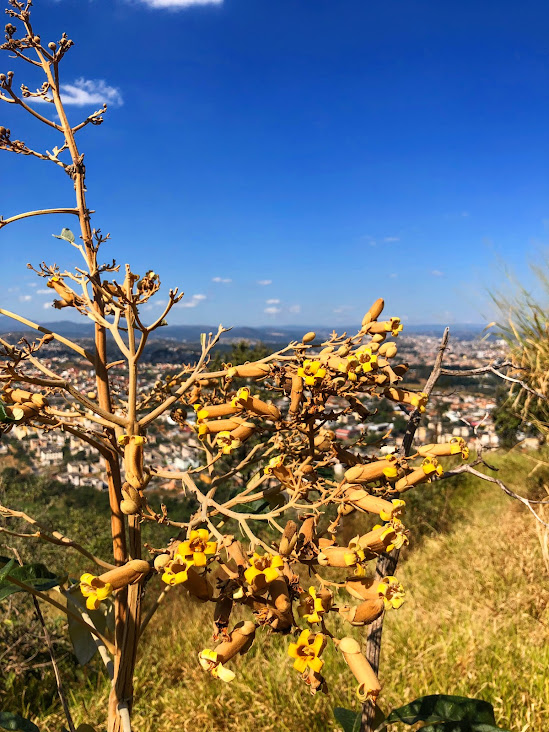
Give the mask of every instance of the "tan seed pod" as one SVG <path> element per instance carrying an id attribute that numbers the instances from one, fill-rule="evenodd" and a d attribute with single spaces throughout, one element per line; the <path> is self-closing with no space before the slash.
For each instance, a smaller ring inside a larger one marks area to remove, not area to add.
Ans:
<path id="1" fill-rule="evenodd" d="M 393 342 L 385 342 L 379 346 L 378 353 L 382 356 L 389 359 L 394 357 L 397 353 L 397 345 Z"/>
<path id="2" fill-rule="evenodd" d="M 229 560 L 233 560 L 237 566 L 242 568 L 246 567 L 247 568 L 249 564 L 241 544 L 240 541 L 236 540 L 233 535 L 227 535 L 224 540 L 224 544 Z"/>
<path id="3" fill-rule="evenodd" d="M 199 436 L 210 434 L 215 434 L 222 431 L 226 431 L 230 432 L 235 429 L 240 425 L 240 422 L 233 419 L 221 419 L 205 422 L 203 422 L 198 425 L 198 432 Z"/>
<path id="4" fill-rule="evenodd" d="M 141 560 L 131 560 L 125 564 L 108 571 L 100 575 L 98 579 L 105 583 L 111 583 L 113 590 L 119 589 L 135 582 L 148 574 L 151 569 L 147 561 Z"/>
<path id="5" fill-rule="evenodd" d="M 288 556 L 293 550 L 297 542 L 298 536 L 297 525 L 293 520 L 289 520 L 286 524 L 283 535 L 282 535 L 279 548 L 279 553 L 284 556 Z"/>
<path id="6" fill-rule="evenodd" d="M 382 298 L 378 298 L 366 313 L 362 320 L 362 326 L 366 326 L 373 321 L 377 320 L 384 308 L 384 301 Z"/>
<path id="7" fill-rule="evenodd" d="M 230 434 L 232 439 L 237 439 L 243 442 L 250 438 L 255 431 L 255 427 L 250 423 L 246 424 L 243 424 L 233 430 Z"/>
<path id="8" fill-rule="evenodd" d="M 375 673 L 365 657 L 361 652 L 360 645 L 354 638 L 346 637 L 339 642 L 338 648 L 343 655 L 346 662 L 359 684 L 357 691 L 360 700 L 364 701 L 368 699 L 375 701 L 381 690 L 381 686 Z"/>
<path id="9" fill-rule="evenodd" d="M 348 568 L 349 566 L 344 557 L 349 554 L 349 549 L 346 547 L 333 546 L 324 548 L 318 555 L 317 560 L 319 565 L 324 566 L 336 567 L 343 568 L 343 567 Z"/>
<path id="10" fill-rule="evenodd" d="M 242 410 L 241 405 L 234 405 L 230 402 L 217 405 L 204 406 L 196 412 L 197 421 L 202 421 L 208 419 L 212 419 L 236 414 Z"/>
<path id="11" fill-rule="evenodd" d="M 158 554 L 154 560 L 154 568 L 159 572 L 171 561 L 170 554 Z"/>
<path id="12" fill-rule="evenodd" d="M 348 469 L 345 473 L 345 479 L 350 483 L 367 483 L 379 479 L 385 475 L 387 477 L 396 477 L 397 469 L 393 461 L 385 460 L 381 459 L 367 464 L 354 466 Z"/>
<path id="13" fill-rule="evenodd" d="M 229 368 L 226 373 L 227 378 L 260 378 L 268 375 L 270 371 L 270 365 L 258 363 L 256 364 L 251 363 Z"/>
<path id="14" fill-rule="evenodd" d="M 316 337 L 316 333 L 312 331 L 309 331 L 303 336 L 302 341 L 305 345 L 313 341 Z"/>
<path id="15" fill-rule="evenodd" d="M 120 502 L 120 510 L 126 515 L 133 515 L 138 513 L 140 509 L 140 505 L 132 500 L 125 499 Z"/>
<path id="16" fill-rule="evenodd" d="M 18 421 L 30 418 L 36 415 L 38 410 L 37 406 L 29 402 L 25 403 L 19 404 L 14 405 L 11 410 L 13 417 Z"/>
<path id="17" fill-rule="evenodd" d="M 339 612 L 345 620 L 354 626 L 364 626 L 374 621 L 383 613 L 384 609 L 383 599 L 379 596 L 364 601 L 357 606 L 345 606 L 341 608 Z"/>

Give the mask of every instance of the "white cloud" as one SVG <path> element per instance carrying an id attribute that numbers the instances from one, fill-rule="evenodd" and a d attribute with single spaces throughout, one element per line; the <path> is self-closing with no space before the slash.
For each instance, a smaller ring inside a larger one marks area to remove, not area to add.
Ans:
<path id="1" fill-rule="evenodd" d="M 49 309 L 53 307 L 53 303 L 49 302 L 43 304 L 43 309 Z"/>
<path id="2" fill-rule="evenodd" d="M 276 314 L 282 311 L 281 310 L 281 309 L 277 307 L 271 306 L 264 309 L 264 312 L 268 314 Z"/>
<path id="3" fill-rule="evenodd" d="M 266 280 L 261 280 L 257 281 L 257 284 L 262 286 L 266 286 L 272 284 L 272 280 L 264 279 Z"/>
<path id="4" fill-rule="evenodd" d="M 346 305 L 343 305 L 339 306 L 333 310 L 333 313 L 337 314 L 341 314 L 352 310 L 355 308 L 352 306 Z"/>
<path id="5" fill-rule="evenodd" d="M 212 278 L 212 282 L 217 283 L 231 283 L 233 279 L 229 278 L 224 278 L 217 276 Z"/>
<path id="6" fill-rule="evenodd" d="M 99 79 L 94 80 L 90 79 L 79 78 L 73 84 L 61 84 L 61 97 L 64 104 L 77 106 L 98 105 L 105 103 L 115 106 L 121 106 L 123 102 L 122 96 L 120 90 L 107 84 L 105 80 Z M 39 97 L 28 100 L 34 102 L 45 103 L 45 100 Z"/>
<path id="7" fill-rule="evenodd" d="M 269 305 L 275 305 L 280 304 L 280 300 L 275 298 L 271 299 L 266 300 L 266 304 Z"/>
<path id="8" fill-rule="evenodd" d="M 196 294 L 191 296 L 191 298 L 187 300 L 182 300 L 179 304 L 180 307 L 193 308 L 197 306 L 200 302 L 206 299 L 206 296 L 202 294 Z"/>
<path id="9" fill-rule="evenodd" d="M 179 9 L 193 6 L 206 5 L 221 5 L 224 0 L 140 0 L 145 4 L 152 8 L 157 8 L 161 9 L 165 8 L 170 9 Z"/>
<path id="10" fill-rule="evenodd" d="M 297 314 L 301 312 L 301 305 L 297 304 L 296 304 L 289 307 L 289 312 Z"/>
<path id="11" fill-rule="evenodd" d="M 30 295 L 20 295 L 19 297 L 19 301 L 22 302 L 28 302 L 32 300 L 32 296 Z"/>
<path id="12" fill-rule="evenodd" d="M 384 242 L 389 243 L 397 242 L 400 241 L 400 237 L 395 237 L 389 236 L 384 238 Z"/>
<path id="13" fill-rule="evenodd" d="M 398 277 L 397 273 L 392 273 L 388 276 L 390 276 L 390 278 L 396 278 Z"/>
<path id="14" fill-rule="evenodd" d="M 437 270 L 432 270 L 430 274 L 437 277 L 441 277 L 445 274 L 441 271 Z"/>
<path id="15" fill-rule="evenodd" d="M 38 295 L 48 295 L 52 294 L 52 290 L 50 289 L 40 289 L 36 291 L 37 296 Z"/>
<path id="16" fill-rule="evenodd" d="M 28 283 L 28 285 L 29 287 L 33 288 L 37 287 L 37 283 L 35 282 L 32 282 Z"/>

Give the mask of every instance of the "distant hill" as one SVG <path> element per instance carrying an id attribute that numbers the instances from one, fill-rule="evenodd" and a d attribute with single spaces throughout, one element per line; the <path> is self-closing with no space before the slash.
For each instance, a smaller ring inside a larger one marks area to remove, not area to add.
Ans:
<path id="1" fill-rule="evenodd" d="M 333 329 L 322 326 L 276 326 L 248 327 L 236 326 L 223 336 L 223 342 L 230 343 L 241 340 L 277 344 L 299 339 L 309 330 L 314 330 L 319 338 L 326 338 Z M 199 342 L 201 333 L 215 332 L 218 327 L 210 325 L 171 325 L 159 329 L 151 335 L 151 340 L 168 340 L 177 343 L 195 344 Z M 76 339 L 93 338 L 93 328 L 92 323 L 81 323 L 70 321 L 57 321 L 59 322 L 42 323 L 43 326 L 69 338 Z M 485 327 L 481 324 L 451 324 L 449 329 L 452 336 L 460 339 L 471 340 L 479 336 Z M 445 326 L 437 324 L 413 325 L 405 325 L 403 335 L 420 335 L 438 337 L 442 335 Z M 10 328 L 11 322 L 6 318 L 0 318 L 0 333 L 4 336 L 16 337 L 27 336 L 34 331 L 23 326 Z M 338 332 L 354 333 L 359 328 L 356 324 L 346 327 L 337 326 Z"/>

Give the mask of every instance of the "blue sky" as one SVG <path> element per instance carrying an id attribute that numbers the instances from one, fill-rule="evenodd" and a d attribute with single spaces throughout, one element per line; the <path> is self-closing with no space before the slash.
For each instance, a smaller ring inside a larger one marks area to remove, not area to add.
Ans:
<path id="1" fill-rule="evenodd" d="M 71 118 L 76 123 L 106 100 L 111 103 L 103 126 L 83 129 L 78 140 L 86 156 L 90 207 L 96 210 L 93 225 L 111 233 L 103 258 L 159 272 L 165 288 L 179 286 L 187 296 L 172 313 L 171 322 L 235 325 L 357 323 L 373 299 L 384 296 L 389 316 L 398 314 L 409 323 L 482 322 L 493 317 L 486 291 L 507 288 L 505 266 L 529 284 L 528 265 L 546 252 L 549 234 L 548 177 L 549 62 L 548 7 L 543 0 L 464 0 L 460 3 L 410 0 L 227 0 L 205 3 L 176 0 L 35 0 L 34 24 L 44 40 L 57 40 L 64 29 L 76 43 L 61 66 Z M 6 285 L 1 304 L 40 320 L 76 319 L 73 313 L 48 309 L 49 296 L 26 268 L 26 262 L 54 261 L 67 268 L 78 264 L 74 250 L 50 236 L 73 221 L 52 217 L 13 224 L 0 231 L 0 260 Z M 0 213 L 6 217 L 27 209 L 73 205 L 70 180 L 53 165 L 0 151 Z M 56 136 L 9 105 L 0 105 L 0 122 L 33 147 L 52 149 Z M 0 67 L 16 71 L 15 84 L 37 85 L 35 73 L 2 53 Z"/>

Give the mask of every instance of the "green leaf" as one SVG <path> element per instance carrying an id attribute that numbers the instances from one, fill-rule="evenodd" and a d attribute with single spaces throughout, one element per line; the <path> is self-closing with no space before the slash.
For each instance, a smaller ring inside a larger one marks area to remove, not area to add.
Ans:
<path id="1" fill-rule="evenodd" d="M 75 243 L 75 236 L 71 230 L 67 228 L 63 228 L 60 235 L 52 235 L 56 238 L 67 241 L 71 243 Z"/>
<path id="2" fill-rule="evenodd" d="M 507 731 L 489 724 L 469 722 L 465 721 L 447 721 L 421 727 L 417 732 L 507 732 Z"/>
<path id="3" fill-rule="evenodd" d="M 21 566 L 16 564 L 13 559 L 9 560 L 5 557 L 0 557 L 0 567 L 4 566 L 0 571 L 0 601 L 16 592 L 24 592 L 25 590 L 16 585 L 9 582 L 5 577 L 8 574 L 15 578 L 39 591 L 46 591 L 60 584 L 62 579 L 52 572 L 48 570 L 46 566 L 40 563 L 28 564 Z"/>
<path id="4" fill-rule="evenodd" d="M 334 710 L 334 716 L 345 732 L 360 732 L 362 711 L 356 712 L 345 708 L 337 707 Z M 376 705 L 375 710 L 375 714 L 373 722 L 374 727 L 378 725 L 384 720 L 385 716 L 382 710 Z"/>
<path id="5" fill-rule="evenodd" d="M 16 421 L 8 412 L 6 408 L 6 406 L 1 400 L 0 402 L 0 423 L 11 423 Z"/>
<path id="6" fill-rule="evenodd" d="M 361 713 L 337 706 L 334 710 L 334 716 L 343 729 L 343 732 L 360 732 L 361 717 Z"/>
<path id="7" fill-rule="evenodd" d="M 33 723 L 17 714 L 9 712 L 4 712 L 0 711 L 0 728 L 11 731 L 15 730 L 19 730 L 22 732 L 39 732 L 39 728 Z"/>
<path id="8" fill-rule="evenodd" d="M 11 573 L 12 569 L 16 564 L 14 559 L 8 559 L 4 557 L 0 557 L 0 561 L 3 565 L 0 569 L 0 584 L 2 583 L 5 576 Z"/>
<path id="9" fill-rule="evenodd" d="M 67 617 L 68 623 L 69 634 L 73 647 L 74 653 L 79 664 L 83 666 L 87 664 L 94 656 L 97 651 L 97 646 L 90 632 L 79 623 L 69 616 Z M 97 610 L 87 610 L 88 613 L 94 625 L 100 632 L 105 633 L 107 630 L 109 612 L 110 608 L 104 609 L 101 608 Z"/>
<path id="10" fill-rule="evenodd" d="M 495 719 L 492 705 L 482 700 L 464 697 L 447 695 L 431 695 L 421 697 L 406 705 L 392 711 L 381 726 L 376 729 L 381 730 L 390 723 L 400 722 L 410 725 L 422 720 L 427 723 L 448 722 L 465 722 L 491 725 L 495 725 Z"/>

